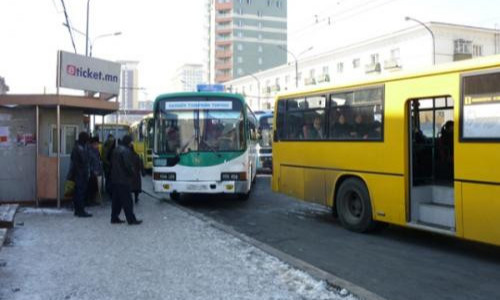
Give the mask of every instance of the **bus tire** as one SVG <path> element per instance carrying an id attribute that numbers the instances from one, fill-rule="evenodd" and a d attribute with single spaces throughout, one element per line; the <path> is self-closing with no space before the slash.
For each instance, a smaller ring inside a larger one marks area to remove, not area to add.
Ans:
<path id="1" fill-rule="evenodd" d="M 371 203 L 369 193 L 364 182 L 356 178 L 349 178 L 344 181 L 340 187 L 336 199 L 336 204 L 338 216 L 342 226 L 351 231 L 358 232 L 368 232 L 374 230 L 376 226 L 376 222 L 373 220 Z"/>
<path id="2" fill-rule="evenodd" d="M 171 200 L 175 201 L 179 201 L 181 197 L 181 194 L 177 192 L 173 192 L 169 194 Z"/>

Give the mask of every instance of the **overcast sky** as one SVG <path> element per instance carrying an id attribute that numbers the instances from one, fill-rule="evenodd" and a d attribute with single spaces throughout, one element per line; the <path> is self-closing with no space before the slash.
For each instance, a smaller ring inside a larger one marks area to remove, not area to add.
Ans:
<path id="1" fill-rule="evenodd" d="M 95 40 L 92 56 L 110 60 L 130 60 L 139 61 L 139 86 L 146 89 L 139 95 L 141 99 L 152 99 L 158 94 L 169 90 L 170 80 L 178 67 L 185 63 L 202 63 L 205 58 L 204 21 L 204 0 L 183 0 L 179 1 L 157 0 L 90 0 L 90 40 L 100 35 L 120 31 L 121 36 L 103 38 Z M 495 0 L 293 0 L 288 0 L 288 15 L 289 49 L 297 54 L 313 45 L 312 54 L 415 25 L 403 20 L 407 14 L 424 22 L 435 21 L 494 28 L 500 28 L 500 1 Z M 63 25 L 65 21 L 61 0 L 0 0 L 0 76 L 4 77 L 12 93 L 54 93 L 56 80 L 56 55 L 58 49 L 74 52 L 68 31 Z M 84 32 L 86 27 L 86 0 L 64 0 L 72 27 Z M 85 37 L 75 32 L 75 40 L 78 53 L 85 54 Z"/>

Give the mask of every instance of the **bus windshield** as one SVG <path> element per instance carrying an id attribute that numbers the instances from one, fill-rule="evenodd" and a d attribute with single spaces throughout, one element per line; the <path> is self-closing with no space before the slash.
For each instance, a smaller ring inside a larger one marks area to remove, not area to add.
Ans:
<path id="1" fill-rule="evenodd" d="M 160 154 L 164 153 L 181 154 L 191 152 L 199 152 L 240 151 L 245 149 L 244 120 L 241 103 L 233 100 L 216 100 L 202 101 L 198 99 L 176 101 L 168 100 L 160 103 L 160 109 L 157 113 L 156 120 L 156 131 L 157 137 L 156 152 Z"/>
<path id="2" fill-rule="evenodd" d="M 263 147 L 271 147 L 272 139 L 272 133 L 273 115 L 271 114 L 267 114 L 259 117 L 259 129 L 261 137 L 259 141 L 260 146 Z"/>

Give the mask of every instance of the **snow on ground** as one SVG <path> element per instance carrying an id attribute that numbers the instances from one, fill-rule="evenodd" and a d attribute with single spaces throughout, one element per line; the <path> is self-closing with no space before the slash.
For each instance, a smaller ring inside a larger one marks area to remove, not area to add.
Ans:
<path id="1" fill-rule="evenodd" d="M 45 215 L 52 214 L 66 214 L 73 213 L 67 209 L 59 209 L 43 208 L 39 208 L 23 207 L 25 208 L 20 208 L 19 211 L 25 214 L 47 214 Z"/>
<path id="2" fill-rule="evenodd" d="M 109 224 L 110 204 L 100 207 L 93 207 L 89 209 L 94 215 L 93 219 L 75 218 L 68 210 L 22 209 L 16 217 L 17 226 L 12 232 L 9 243 L 0 250 L 0 262 L 6 262 L 5 266 L 0 265 L 0 299 L 189 299 L 356 299 L 345 291 L 339 292 L 327 285 L 236 238 L 218 230 L 206 223 L 168 204 L 154 200 L 145 195 L 136 209 L 136 214 L 145 221 L 141 226 L 115 225 Z"/>

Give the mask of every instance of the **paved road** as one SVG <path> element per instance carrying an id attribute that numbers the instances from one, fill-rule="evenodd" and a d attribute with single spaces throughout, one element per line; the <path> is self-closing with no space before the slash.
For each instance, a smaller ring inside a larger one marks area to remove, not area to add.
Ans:
<path id="1" fill-rule="evenodd" d="M 500 299 L 500 248 L 486 246 L 425 232 L 394 227 L 390 227 L 376 234 L 356 234 L 343 229 L 326 208 L 312 204 L 301 202 L 286 196 L 272 193 L 270 189 L 270 176 L 259 176 L 251 197 L 248 201 L 242 202 L 230 197 L 204 196 L 183 198 L 179 203 L 188 208 L 201 213 L 234 228 L 238 231 L 316 266 L 333 274 L 389 299 Z"/>

